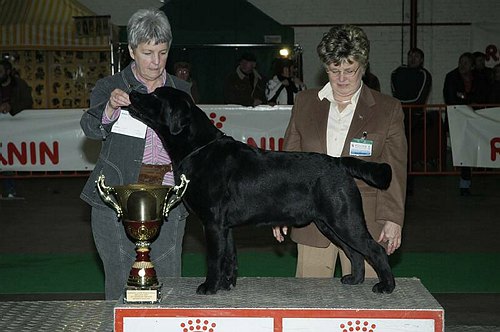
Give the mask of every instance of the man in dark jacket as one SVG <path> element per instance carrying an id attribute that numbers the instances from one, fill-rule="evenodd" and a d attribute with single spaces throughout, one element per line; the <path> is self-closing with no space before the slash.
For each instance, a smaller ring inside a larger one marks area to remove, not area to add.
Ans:
<path id="1" fill-rule="evenodd" d="M 31 94 L 31 89 L 25 81 L 18 77 L 13 75 L 13 71 L 11 63 L 5 59 L 0 62 L 0 113 L 6 114 L 9 113 L 13 116 L 25 109 L 29 109 L 33 107 L 33 100 Z"/>
<path id="2" fill-rule="evenodd" d="M 254 54 L 250 53 L 245 53 L 240 57 L 240 61 L 235 71 L 228 75 L 224 83 L 224 102 L 227 104 L 234 104 L 246 106 L 256 106 L 267 103 L 265 92 L 265 81 L 255 68 L 256 68 L 256 58 Z"/>
<path id="3" fill-rule="evenodd" d="M 33 107 L 33 100 L 31 94 L 31 89 L 25 81 L 13 74 L 13 69 L 11 63 L 6 60 L 0 60 L 0 114 L 9 114 L 13 116 L 25 109 L 29 109 Z M 16 192 L 14 180 L 13 178 L 7 177 L 3 180 L 4 193 L 6 198 L 11 199 L 16 198 Z M 14 174 L 14 172 L 3 172 L 3 175 L 10 176 Z"/>
<path id="4" fill-rule="evenodd" d="M 475 61 L 473 54 L 469 52 L 466 52 L 460 55 L 457 67 L 446 74 L 443 90 L 443 94 L 444 100 L 447 105 L 468 105 L 482 102 L 481 97 L 483 93 L 478 91 L 477 80 L 474 69 Z M 470 167 L 460 167 L 460 178 L 459 187 L 461 196 L 470 196 L 471 194 L 470 188 L 472 176 Z M 445 130 L 449 135 L 448 120 L 446 113 L 445 126 Z"/>
<path id="5" fill-rule="evenodd" d="M 391 85 L 392 95 L 399 100 L 403 106 L 403 110 L 405 114 L 405 131 L 409 146 L 409 155 L 408 170 L 411 172 L 414 166 L 423 166 L 424 158 L 424 125 L 426 125 L 428 134 L 437 132 L 437 124 L 439 120 L 439 115 L 435 112 L 430 112 L 424 114 L 425 110 L 424 107 L 415 107 L 415 105 L 422 105 L 426 104 L 432 87 L 432 76 L 428 70 L 424 68 L 424 52 L 418 48 L 411 48 L 407 54 L 407 65 L 402 65 L 396 68 L 391 74 Z M 427 150 L 428 160 L 431 159 L 437 160 L 439 152 L 437 148 L 440 145 L 435 140 L 439 138 L 435 135 L 432 139 L 428 139 Z M 413 193 L 414 181 L 414 177 L 409 174 L 407 185 L 407 193 L 411 195 Z"/>

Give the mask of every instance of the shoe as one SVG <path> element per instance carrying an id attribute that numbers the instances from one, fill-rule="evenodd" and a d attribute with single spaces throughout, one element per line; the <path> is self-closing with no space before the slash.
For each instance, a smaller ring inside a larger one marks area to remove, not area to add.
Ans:
<path id="1" fill-rule="evenodd" d="M 24 197 L 22 197 L 12 193 L 10 193 L 4 196 L 0 196 L 0 199 L 3 200 L 24 200 Z"/>

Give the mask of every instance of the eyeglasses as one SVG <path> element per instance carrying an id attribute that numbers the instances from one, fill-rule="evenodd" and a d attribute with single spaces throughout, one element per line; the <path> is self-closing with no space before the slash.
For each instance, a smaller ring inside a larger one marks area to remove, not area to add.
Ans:
<path id="1" fill-rule="evenodd" d="M 333 69 L 335 70 L 328 69 L 326 70 L 327 72 L 328 73 L 335 77 L 339 77 L 343 72 L 344 77 L 351 77 L 355 76 L 355 75 L 361 67 L 359 65 L 357 69 L 351 69 L 341 70 Z"/>

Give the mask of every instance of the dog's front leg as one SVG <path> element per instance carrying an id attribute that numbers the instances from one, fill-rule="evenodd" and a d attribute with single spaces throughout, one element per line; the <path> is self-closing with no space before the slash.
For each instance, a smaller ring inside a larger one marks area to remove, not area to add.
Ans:
<path id="1" fill-rule="evenodd" d="M 200 285 L 197 289 L 197 294 L 215 294 L 221 287 L 221 282 L 224 272 L 224 265 L 225 253 L 227 246 L 227 229 L 224 229 L 218 225 L 214 225 L 215 221 L 210 222 L 206 222 L 204 230 L 205 234 L 207 249 L 207 273 L 205 282 Z"/>
<path id="2" fill-rule="evenodd" d="M 228 229 L 227 234 L 226 249 L 224 254 L 223 267 L 224 274 L 223 274 L 221 282 L 221 288 L 226 290 L 230 290 L 232 286 L 236 286 L 237 275 L 237 271 L 238 267 L 237 260 L 236 247 L 234 242 L 233 237 L 232 229 Z"/>

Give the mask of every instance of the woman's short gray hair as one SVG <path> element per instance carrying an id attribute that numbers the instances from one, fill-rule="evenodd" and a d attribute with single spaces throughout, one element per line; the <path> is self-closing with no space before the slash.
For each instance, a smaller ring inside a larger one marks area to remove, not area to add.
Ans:
<path id="1" fill-rule="evenodd" d="M 359 27 L 352 25 L 339 25 L 331 28 L 323 37 L 317 48 L 317 52 L 320 59 L 325 66 L 326 67 L 332 64 L 339 65 L 344 62 L 351 63 L 351 59 L 357 61 L 365 70 L 369 59 L 370 43 L 364 31 Z"/>
<path id="2" fill-rule="evenodd" d="M 151 43 L 154 45 L 165 43 L 170 47 L 172 40 L 172 36 L 171 27 L 168 19 L 164 12 L 157 9 L 141 9 L 132 15 L 128 22 L 127 28 L 128 40 L 129 45 L 132 49 L 136 49 L 140 43 Z"/>

